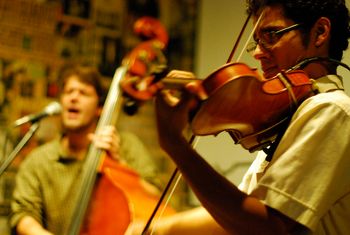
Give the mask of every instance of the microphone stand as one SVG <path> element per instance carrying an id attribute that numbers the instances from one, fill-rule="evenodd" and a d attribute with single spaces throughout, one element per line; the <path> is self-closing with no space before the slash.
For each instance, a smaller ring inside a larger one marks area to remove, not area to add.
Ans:
<path id="1" fill-rule="evenodd" d="M 33 123 L 28 131 L 18 144 L 16 146 L 10 154 L 4 161 L 0 167 L 0 177 L 12 162 L 19 152 L 31 138 L 37 130 L 39 127 L 39 123 L 37 122 L 35 123 Z"/>

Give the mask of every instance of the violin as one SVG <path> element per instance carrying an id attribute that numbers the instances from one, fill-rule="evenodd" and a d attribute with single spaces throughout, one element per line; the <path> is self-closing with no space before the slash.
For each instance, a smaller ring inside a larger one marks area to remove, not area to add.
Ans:
<path id="1" fill-rule="evenodd" d="M 257 69 L 252 69 L 245 64 L 241 63 L 228 63 L 215 71 L 200 83 L 202 92 L 201 96 L 202 98 L 204 89 L 206 98 L 202 100 L 200 107 L 191 122 L 191 127 L 194 134 L 199 136 L 208 135 L 216 135 L 223 131 L 228 132 L 236 144 L 240 145 L 251 152 L 270 146 L 275 140 L 278 134 L 288 123 L 290 117 L 302 101 L 314 94 L 312 82 L 304 71 L 300 70 L 287 72 L 282 71 L 273 78 L 267 79 L 258 74 Z"/>
<path id="2" fill-rule="evenodd" d="M 195 109 L 194 115 L 190 118 L 190 126 L 194 137 L 195 136 L 216 135 L 224 131 L 228 133 L 236 144 L 240 144 L 244 148 L 252 152 L 263 149 L 273 149 L 273 145 L 278 139 L 286 128 L 292 115 L 302 101 L 315 94 L 312 81 L 303 70 L 286 71 L 282 71 L 274 77 L 267 79 L 262 76 L 254 69 L 243 63 L 228 63 L 213 72 L 204 80 L 196 79 L 183 79 L 195 84 L 198 93 L 196 94 L 199 104 Z M 178 172 L 177 167 L 168 183 L 169 186 Z M 149 221 L 142 234 L 143 235 L 147 234 L 148 227 L 151 222 Z M 165 89 L 167 83 L 157 86 Z M 165 78 L 170 84 L 172 78 Z M 163 194 L 164 195 L 169 187 L 167 186 Z M 158 204 L 155 210 L 158 211 Z M 152 88 L 152 93 L 156 93 Z M 189 141 L 192 142 L 193 138 Z"/>
<path id="3" fill-rule="evenodd" d="M 258 73 L 257 69 L 253 69 L 243 63 L 227 63 L 213 72 L 206 79 L 183 79 L 182 85 L 187 82 L 195 83 L 198 91 L 197 96 L 199 104 L 196 108 L 195 114 L 191 117 L 190 123 L 191 129 L 194 135 L 202 136 L 209 135 L 216 135 L 224 131 L 228 132 L 236 144 L 240 144 L 244 148 L 252 152 L 268 147 L 276 140 L 277 135 L 288 123 L 290 117 L 302 101 L 315 94 L 312 81 L 303 70 L 286 71 L 282 71 L 274 77 L 269 79 L 265 78 Z M 164 84 L 156 86 L 165 89 L 172 78 L 164 78 L 169 80 Z M 155 93 L 153 85 L 151 93 Z"/>

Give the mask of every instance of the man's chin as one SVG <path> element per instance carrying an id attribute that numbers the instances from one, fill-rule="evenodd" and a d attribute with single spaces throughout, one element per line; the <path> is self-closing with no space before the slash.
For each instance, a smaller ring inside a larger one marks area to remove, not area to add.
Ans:
<path id="1" fill-rule="evenodd" d="M 80 125 L 76 123 L 66 123 L 63 125 L 65 130 L 68 131 L 76 131 L 82 128 L 81 125 Z"/>

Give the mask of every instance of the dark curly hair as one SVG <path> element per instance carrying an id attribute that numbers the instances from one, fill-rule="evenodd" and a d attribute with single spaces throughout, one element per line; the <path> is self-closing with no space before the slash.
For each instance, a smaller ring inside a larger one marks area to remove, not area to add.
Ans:
<path id="1" fill-rule="evenodd" d="M 349 24 L 350 20 L 349 13 L 344 0 L 247 0 L 247 13 L 257 16 L 264 6 L 279 5 L 283 7 L 285 16 L 297 23 L 302 23 L 305 36 L 320 17 L 327 17 L 331 22 L 331 36 L 329 52 L 329 57 L 337 60 L 341 60 L 343 55 L 343 51 L 347 49 L 348 45 L 348 40 L 350 37 L 350 28 Z"/>

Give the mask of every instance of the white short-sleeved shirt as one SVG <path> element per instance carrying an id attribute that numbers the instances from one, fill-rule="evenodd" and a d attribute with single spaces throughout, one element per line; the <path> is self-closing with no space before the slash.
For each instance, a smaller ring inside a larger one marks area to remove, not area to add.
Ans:
<path id="1" fill-rule="evenodd" d="M 257 157 L 243 178 L 240 189 L 258 198 L 266 205 L 279 211 L 310 229 L 314 234 L 321 235 L 350 235 L 350 99 L 342 89 L 341 80 L 336 76 L 332 75 L 317 80 L 317 85 L 321 93 L 311 97 L 304 101 L 294 114 L 290 123 L 276 150 L 270 163 L 266 161 L 263 153 L 259 153 Z"/>

